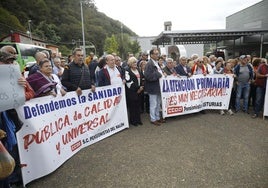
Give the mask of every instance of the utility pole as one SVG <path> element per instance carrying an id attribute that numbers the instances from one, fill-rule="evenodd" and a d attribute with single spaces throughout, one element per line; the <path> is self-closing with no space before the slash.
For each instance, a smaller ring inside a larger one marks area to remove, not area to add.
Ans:
<path id="1" fill-rule="evenodd" d="M 81 16 L 82 28 L 82 33 L 83 47 L 84 57 L 86 57 L 85 41 L 84 24 L 83 11 L 83 1 L 80 1 L 81 12 Z"/>
<path id="2" fill-rule="evenodd" d="M 121 46 L 122 46 L 121 48 L 122 50 L 124 45 L 123 44 L 123 25 L 121 21 Z M 121 56 L 123 59 L 123 50 L 120 52 L 122 53 Z"/>
<path id="3" fill-rule="evenodd" d="M 29 34 L 31 42 L 32 44 L 32 38 L 31 25 L 32 20 L 28 20 L 28 25 L 29 29 L 28 27 L 29 31 Z"/>

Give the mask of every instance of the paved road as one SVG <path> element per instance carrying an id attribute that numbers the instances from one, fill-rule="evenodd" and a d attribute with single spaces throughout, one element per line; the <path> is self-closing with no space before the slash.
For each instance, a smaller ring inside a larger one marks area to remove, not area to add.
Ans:
<path id="1" fill-rule="evenodd" d="M 212 188 L 229 188 L 233 187 L 238 188 L 243 188 L 268 187 L 268 119 L 264 120 L 260 118 L 256 119 L 252 119 L 249 114 L 238 113 L 233 116 L 226 115 L 222 116 L 215 111 L 209 111 L 205 114 L 192 114 L 168 119 L 167 123 L 159 127 L 154 126 L 150 124 L 148 114 L 142 114 L 144 125 L 142 126 L 129 128 L 84 149 L 74 156 L 53 173 L 47 176 L 28 184 L 26 188 L 46 188 L 50 187 L 65 188 L 160 188 L 193 188 L 197 187 Z"/>

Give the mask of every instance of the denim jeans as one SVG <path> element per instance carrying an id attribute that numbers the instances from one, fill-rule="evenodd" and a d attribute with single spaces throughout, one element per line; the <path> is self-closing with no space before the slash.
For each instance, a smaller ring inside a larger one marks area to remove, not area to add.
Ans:
<path id="1" fill-rule="evenodd" d="M 240 83 L 237 85 L 236 96 L 236 111 L 239 111 L 240 109 L 240 101 L 242 95 L 243 97 L 243 111 L 247 112 L 248 110 L 248 104 L 250 88 L 250 84 L 248 83 Z"/>
<path id="2" fill-rule="evenodd" d="M 150 118 L 152 122 L 155 121 L 160 120 L 160 111 L 161 97 L 159 93 L 159 95 L 155 94 L 149 94 L 149 98 L 150 112 Z"/>
<path id="3" fill-rule="evenodd" d="M 266 88 L 261 87 L 257 86 L 256 91 L 256 96 L 254 108 L 254 114 L 259 115 L 260 109 L 261 111 L 264 105 L 264 99 Z"/>

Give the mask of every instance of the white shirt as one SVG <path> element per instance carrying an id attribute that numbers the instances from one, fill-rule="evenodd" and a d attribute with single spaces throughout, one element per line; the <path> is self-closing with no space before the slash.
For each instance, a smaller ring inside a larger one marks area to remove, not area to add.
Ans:
<path id="1" fill-rule="evenodd" d="M 158 62 L 153 60 L 152 58 L 152 60 L 153 62 L 156 67 L 157 67 L 159 73 L 160 72 L 163 76 L 163 71 L 162 70 L 158 64 Z"/>
<path id="2" fill-rule="evenodd" d="M 53 76 L 53 81 L 57 83 L 56 88 L 57 92 L 57 96 L 61 96 L 61 92 L 60 91 L 63 86 L 59 78 L 56 74 L 51 74 L 52 78 Z"/>
<path id="3" fill-rule="evenodd" d="M 122 80 L 121 75 L 119 71 L 116 67 L 112 68 L 111 69 L 108 65 L 106 68 L 107 68 L 110 78 L 111 85 L 118 84 L 122 84 Z"/>

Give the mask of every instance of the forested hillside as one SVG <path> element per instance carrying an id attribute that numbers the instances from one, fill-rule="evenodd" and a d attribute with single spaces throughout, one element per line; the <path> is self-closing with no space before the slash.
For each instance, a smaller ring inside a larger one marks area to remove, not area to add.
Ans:
<path id="1" fill-rule="evenodd" d="M 29 19 L 30 21 L 30 27 L 33 35 L 45 40 L 49 43 L 57 45 L 63 49 L 66 47 L 70 49 L 80 40 L 82 42 L 82 27 L 80 5 L 80 0 L 4 0 L 0 0 L 0 38 L 14 31 L 26 32 L 29 28 Z M 86 41 L 92 42 L 96 47 L 98 52 L 101 53 L 103 49 L 105 38 L 121 33 L 121 23 L 108 17 L 104 14 L 99 12 L 93 0 L 83 0 L 83 7 L 84 17 L 85 37 Z M 135 36 L 137 35 L 124 25 L 123 26 L 123 33 L 131 36 Z"/>

